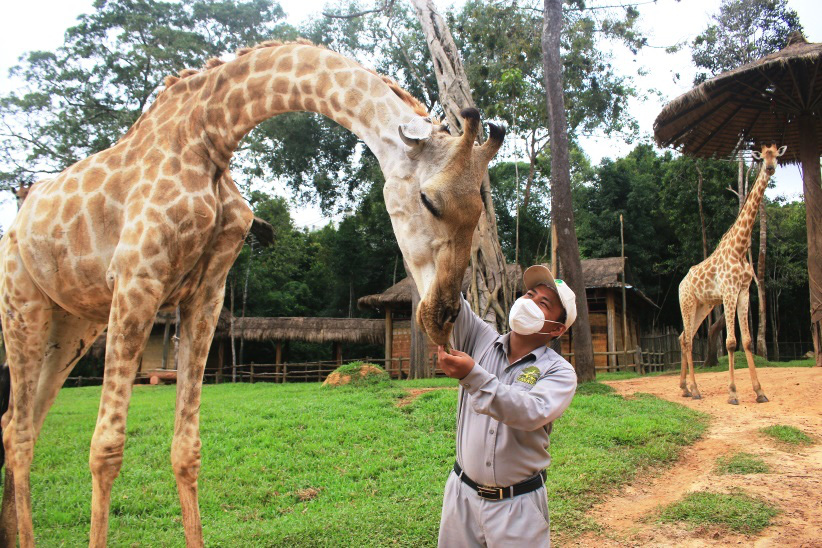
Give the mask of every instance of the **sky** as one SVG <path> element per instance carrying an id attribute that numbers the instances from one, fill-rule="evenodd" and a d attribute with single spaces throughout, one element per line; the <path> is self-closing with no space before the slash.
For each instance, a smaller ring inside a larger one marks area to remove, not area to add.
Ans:
<path id="1" fill-rule="evenodd" d="M 673 55 L 664 52 L 664 47 L 683 42 L 688 43 L 709 25 L 712 15 L 718 11 L 719 0 L 658 0 L 637 6 L 640 12 L 639 27 L 648 38 L 651 48 L 643 48 L 637 56 L 624 49 L 616 48 L 614 65 L 619 73 L 633 75 L 641 96 L 631 102 L 630 111 L 640 124 L 642 138 L 650 140 L 654 118 L 666 103 L 691 88 L 694 72 L 688 47 Z M 8 79 L 8 71 L 25 52 L 35 50 L 53 50 L 63 43 L 63 31 L 75 24 L 78 16 L 92 11 L 93 0 L 27 0 L 23 2 L 7 2 L 4 8 L 4 17 L 0 18 L 0 94 L 15 88 L 15 81 Z M 812 42 L 822 42 L 822 2 L 818 0 L 788 0 L 789 6 L 797 11 L 807 39 Z M 605 157 L 616 158 L 623 156 L 635 146 L 612 137 L 594 136 L 582 139 L 581 145 L 595 165 Z M 767 195 L 771 198 L 781 195 L 791 198 L 802 195 L 801 175 L 798 166 L 779 166 L 775 175 L 776 188 L 768 190 Z M 279 0 L 289 23 L 296 25 L 321 11 L 327 0 Z M 331 220 L 322 214 L 317 206 L 292 207 L 292 217 L 298 226 L 316 228 Z M 0 226 L 5 230 L 13 218 L 16 207 L 11 193 L 0 194 Z M 456 3 L 439 0 L 435 3 L 441 11 Z M 288 196 L 284 185 L 275 185 L 274 191 Z M 508 156 L 516 153 L 516 147 L 509 147 Z"/>

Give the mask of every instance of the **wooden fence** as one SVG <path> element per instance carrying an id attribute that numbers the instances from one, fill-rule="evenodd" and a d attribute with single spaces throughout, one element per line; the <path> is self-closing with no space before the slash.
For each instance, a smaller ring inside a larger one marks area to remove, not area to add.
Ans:
<path id="1" fill-rule="evenodd" d="M 625 356 L 624 364 L 612 366 L 598 366 L 596 371 L 635 371 L 639 374 L 680 368 L 681 358 L 678 332 L 671 327 L 663 332 L 640 337 L 640 346 L 626 351 L 604 352 L 595 352 L 594 356 Z M 235 379 L 239 382 L 272 382 L 276 383 L 295 382 L 323 382 L 339 365 L 335 360 L 298 363 L 264 364 L 243 364 L 237 366 Z M 352 361 L 362 361 L 380 366 L 394 378 L 405 378 L 408 374 L 408 358 L 379 359 L 367 357 L 360 360 L 346 360 L 346 364 Z M 779 342 L 779 358 L 783 360 L 802 358 L 812 347 L 812 342 Z M 232 382 L 232 370 L 230 364 L 220 373 L 212 369 L 205 370 L 204 383 Z M 707 341 L 703 338 L 694 338 L 693 358 L 695 366 L 702 365 L 706 359 Z M 68 377 L 64 386 L 85 386 L 102 384 L 103 377 Z M 426 366 L 426 373 L 430 376 L 443 376 L 442 371 L 436 368 L 436 354 Z M 147 382 L 148 376 L 140 376 L 136 382 Z M 570 361 L 574 353 L 561 354 Z"/>

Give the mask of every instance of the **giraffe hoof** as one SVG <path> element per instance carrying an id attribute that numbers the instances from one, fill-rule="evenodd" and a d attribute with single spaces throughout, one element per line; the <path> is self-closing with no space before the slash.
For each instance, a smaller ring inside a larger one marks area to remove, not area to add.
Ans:
<path id="1" fill-rule="evenodd" d="M 759 395 L 756 400 L 757 403 L 765 403 L 769 401 L 767 397 L 763 394 L 764 395 Z"/>
<path id="2" fill-rule="evenodd" d="M 692 395 L 692 399 L 697 400 L 698 400 L 702 399 L 701 394 L 697 393 L 696 393 Z"/>
<path id="3" fill-rule="evenodd" d="M 686 391 L 682 393 L 682 397 L 688 398 L 692 396 L 692 394 L 690 392 Z"/>
<path id="4" fill-rule="evenodd" d="M 736 398 L 729 398 L 728 401 L 728 403 L 734 405 L 738 405 L 739 403 L 738 399 Z"/>

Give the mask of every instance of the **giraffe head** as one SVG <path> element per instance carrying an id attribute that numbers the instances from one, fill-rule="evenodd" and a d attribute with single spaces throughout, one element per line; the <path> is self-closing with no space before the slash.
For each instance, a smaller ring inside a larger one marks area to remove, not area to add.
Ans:
<path id="1" fill-rule="evenodd" d="M 18 211 L 28 195 L 31 188 L 31 183 L 27 184 L 21 181 L 19 188 L 16 189 L 12 188 L 11 190 L 15 197 L 17 201 L 17 205 Z"/>
<path id="2" fill-rule="evenodd" d="M 407 177 L 387 176 L 384 192 L 387 206 L 398 241 L 407 265 L 417 285 L 421 298 L 416 319 L 435 343 L 446 345 L 458 311 L 461 282 L 470 257 L 473 234 L 483 210 L 483 202 L 480 189 L 488 164 L 500 148 L 506 131 L 501 127 L 489 123 L 489 138 L 483 145 L 474 145 L 481 125 L 477 109 L 465 109 L 460 113 L 464 120 L 464 134 L 458 137 L 450 135 L 446 126 L 434 124 L 427 118 L 419 117 L 399 126 L 399 135 L 405 147 Z"/>
<path id="3" fill-rule="evenodd" d="M 754 159 L 763 162 L 763 168 L 769 176 L 773 175 L 775 171 L 777 162 L 777 158 L 783 155 L 787 147 L 783 146 L 777 149 L 775 144 L 763 145 L 761 147 L 761 152 L 756 151 L 752 151 L 751 154 Z"/>

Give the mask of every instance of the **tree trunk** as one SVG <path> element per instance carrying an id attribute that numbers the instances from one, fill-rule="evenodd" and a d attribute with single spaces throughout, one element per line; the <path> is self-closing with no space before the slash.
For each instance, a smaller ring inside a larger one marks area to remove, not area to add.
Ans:
<path id="1" fill-rule="evenodd" d="M 234 309 L 234 286 L 235 288 L 234 278 L 232 275 L 230 285 L 230 323 L 229 330 L 232 361 L 232 383 L 235 383 L 237 379 L 237 360 L 235 342 L 235 333 L 234 328 L 235 324 Z"/>
<path id="2" fill-rule="evenodd" d="M 768 359 L 766 337 L 767 313 L 767 302 L 765 282 L 765 271 L 767 240 L 767 219 L 764 196 L 760 206 L 760 242 L 757 267 L 758 315 L 758 326 L 756 342 L 756 354 Z"/>
<path id="3" fill-rule="evenodd" d="M 251 263 L 253 259 L 254 243 L 253 239 L 249 239 L 249 244 L 250 250 L 248 262 L 246 270 L 244 284 L 242 302 L 241 317 L 245 319 L 248 290 L 248 286 Z M 239 363 L 244 363 L 244 329 L 241 333 L 240 338 Z"/>
<path id="4" fill-rule="evenodd" d="M 799 131 L 803 138 L 800 142 L 800 158 L 802 166 L 805 203 L 808 252 L 808 276 L 810 295 L 811 330 L 814 347 L 816 366 L 822 367 L 822 238 L 818 235 L 822 234 L 822 176 L 820 169 L 818 135 L 816 129 L 816 121 L 812 113 L 802 113 L 799 118 Z"/>
<path id="5" fill-rule="evenodd" d="M 703 367 L 710 367 L 718 364 L 718 349 L 722 343 L 721 337 L 722 331 L 725 326 L 725 318 L 724 314 L 720 314 L 718 319 L 710 326 L 708 333 L 706 360 Z M 720 307 L 715 307 L 716 312 Z"/>
<path id="6" fill-rule="evenodd" d="M 550 121 L 552 204 L 552 223 L 556 223 L 559 242 L 559 256 L 566 282 L 576 294 L 578 315 L 574 328 L 574 343 L 575 365 L 578 378 L 581 382 L 595 379 L 596 374 L 594 362 L 586 294 L 575 227 L 571 194 L 567 127 L 562 80 L 562 66 L 560 56 L 560 37 L 562 25 L 562 9 L 561 0 L 544 0 L 544 20 L 542 38 L 542 47 L 546 94 Z"/>
<path id="7" fill-rule="evenodd" d="M 473 237 L 471 253 L 471 280 L 468 301 L 476 313 L 500 332 L 507 331 L 507 312 L 512 304 L 516 280 L 507 280 L 504 258 L 498 236 L 495 212 L 491 197 L 490 180 L 486 172 L 481 187 L 484 209 Z M 433 62 L 439 91 L 439 100 L 444 110 L 447 121 L 453 132 L 462 133 L 462 119 L 459 115 L 461 110 L 475 106 L 457 46 L 444 20 L 438 12 L 432 0 L 411 0 L 416 15 L 421 24 Z M 484 141 L 484 133 L 480 130 L 479 140 Z"/>
<path id="8" fill-rule="evenodd" d="M 698 175 L 698 205 L 701 225 L 701 229 L 703 253 L 703 260 L 707 259 L 708 255 L 708 249 L 707 234 L 704 211 L 703 208 L 703 181 L 704 183 L 703 175 L 698 162 L 695 165 Z"/>

